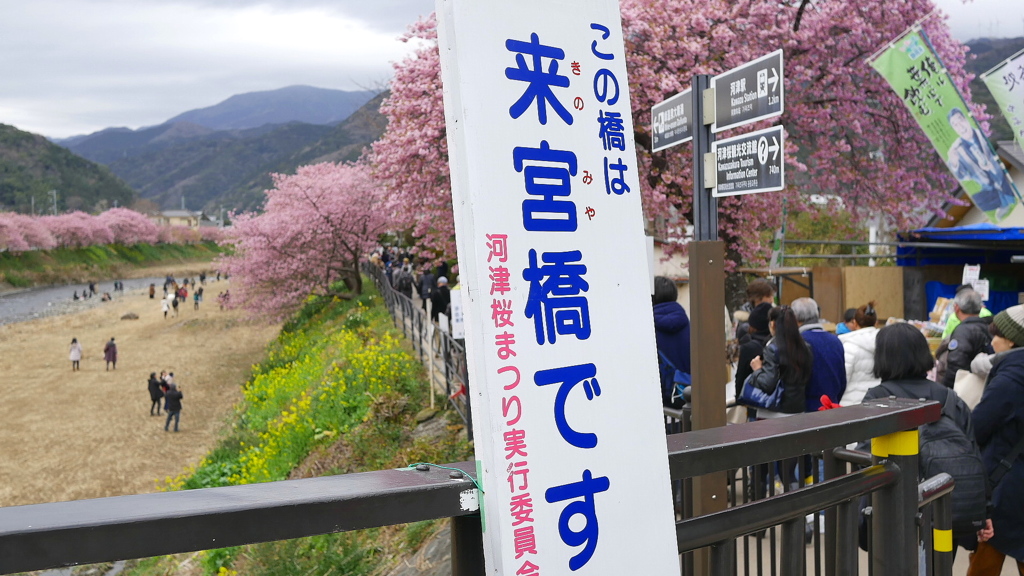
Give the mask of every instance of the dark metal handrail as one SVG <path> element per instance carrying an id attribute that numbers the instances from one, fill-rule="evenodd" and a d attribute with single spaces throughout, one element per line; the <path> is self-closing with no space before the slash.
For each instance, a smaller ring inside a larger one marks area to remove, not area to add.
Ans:
<path id="1" fill-rule="evenodd" d="M 462 517 L 476 512 L 474 483 L 455 472 L 431 467 L 427 470 L 390 470 L 251 485 L 0 508 L 0 574 L 215 548 L 434 519 Z M 911 428 L 938 418 L 938 404 L 904 400 L 887 401 L 770 421 L 691 432 L 668 437 L 671 477 L 682 478 L 823 449 L 873 435 L 878 436 Z M 779 497 L 779 501 L 792 508 L 794 500 L 818 510 L 838 503 L 857 480 L 843 480 Z M 765 502 L 747 510 L 754 516 L 771 512 L 783 504 Z M 683 526 L 683 530 L 717 520 L 698 518 Z M 450 465 L 466 472 L 476 471 L 473 462 Z M 743 510 L 732 521 L 744 523 Z M 461 522 L 461 530 L 475 525 L 471 522 Z M 466 542 L 465 535 L 456 535 L 456 541 Z"/>
<path id="2" fill-rule="evenodd" d="M 719 471 L 734 469 L 759 463 L 776 461 L 821 451 L 902 430 L 910 430 L 939 418 L 941 405 L 935 402 L 889 398 L 837 409 L 690 432 L 667 436 L 670 464 L 670 473 L 673 479 L 699 476 Z"/>
<path id="3" fill-rule="evenodd" d="M 895 483 L 900 470 L 890 462 L 871 467 L 799 490 L 737 506 L 719 512 L 677 522 L 677 541 L 681 553 L 713 545 L 722 541 L 769 528 L 789 520 L 803 519 L 805 515 L 822 509 L 822 502 L 837 503 L 864 495 Z"/>
<path id="4" fill-rule="evenodd" d="M 0 508 L 0 570 L 1 574 L 123 559 L 145 557 L 280 540 L 472 514 L 477 511 L 474 484 L 464 477 L 453 478 L 450 470 L 432 467 L 428 470 L 390 470 L 237 486 L 124 496 Z M 474 473 L 475 465 L 469 461 L 446 465 Z"/>

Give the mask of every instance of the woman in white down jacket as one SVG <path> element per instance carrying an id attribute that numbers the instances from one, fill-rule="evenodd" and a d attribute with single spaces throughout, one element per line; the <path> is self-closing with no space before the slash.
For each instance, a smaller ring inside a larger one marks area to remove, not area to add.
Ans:
<path id="1" fill-rule="evenodd" d="M 858 329 L 840 336 L 840 340 L 844 345 L 845 365 L 847 380 L 847 385 L 840 402 L 843 407 L 861 403 L 867 391 L 880 383 L 880 379 L 873 375 L 876 336 L 879 330 L 875 326 L 877 319 L 877 314 L 874 301 L 865 305 L 858 308 L 854 318 Z"/>

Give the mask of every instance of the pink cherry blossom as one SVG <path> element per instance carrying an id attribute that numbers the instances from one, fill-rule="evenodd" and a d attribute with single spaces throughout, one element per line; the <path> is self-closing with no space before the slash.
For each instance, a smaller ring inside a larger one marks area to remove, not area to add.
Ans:
<path id="1" fill-rule="evenodd" d="M 393 222 L 391 209 L 384 197 L 382 188 L 372 180 L 368 166 L 362 165 L 322 163 L 298 168 L 295 175 L 273 174 L 275 188 L 266 192 L 267 199 L 262 212 L 236 215 L 229 236 L 235 247 L 234 253 L 220 259 L 220 269 L 233 277 L 231 305 L 239 305 L 264 318 L 281 318 L 298 308 L 310 294 L 330 294 L 347 298 L 361 292 L 359 263 Z M 346 290 L 339 290 L 337 282 L 344 282 Z"/>
<path id="2" fill-rule="evenodd" d="M 648 231 L 669 243 L 670 249 L 685 250 L 687 224 L 692 221 L 691 144 L 651 154 L 650 106 L 689 87 L 693 74 L 717 74 L 780 48 L 784 50 L 786 107 L 783 117 L 719 134 L 721 138 L 781 123 L 787 130 L 787 189 L 781 192 L 731 197 L 719 200 L 719 235 L 726 242 L 730 263 L 764 264 L 770 252 L 770 233 L 780 225 L 784 198 L 791 211 L 812 210 L 807 201 L 810 194 L 837 195 L 855 224 L 874 216 L 885 216 L 898 228 L 914 227 L 941 210 L 957 185 L 900 99 L 868 64 L 867 58 L 935 8 L 932 0 L 908 0 L 884 5 L 827 0 L 812 3 L 709 0 L 622 0 L 621 9 L 643 204 Z M 387 131 L 371 150 L 375 173 L 396 205 L 395 218 L 415 235 L 423 255 L 434 258 L 455 255 L 450 184 L 435 20 L 433 16 L 412 25 L 404 39 L 418 43 L 413 55 L 396 64 L 390 95 L 380 109 L 388 117 Z M 924 28 L 961 92 L 969 102 L 971 76 L 963 71 L 967 48 L 954 39 L 940 14 L 925 21 Z M 986 131 L 988 118 L 982 106 L 971 107 Z"/>

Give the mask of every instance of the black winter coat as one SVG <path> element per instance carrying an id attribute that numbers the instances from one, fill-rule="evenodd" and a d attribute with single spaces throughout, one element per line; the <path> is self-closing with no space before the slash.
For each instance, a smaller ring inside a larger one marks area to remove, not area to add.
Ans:
<path id="1" fill-rule="evenodd" d="M 973 413 L 975 432 L 986 468 L 991 475 L 1024 433 L 1024 348 L 1015 348 L 995 356 L 983 396 Z M 992 520 L 995 535 L 989 542 L 995 549 L 1024 562 L 1024 453 L 1013 460 L 1011 468 L 994 489 Z"/>
<path id="2" fill-rule="evenodd" d="M 769 394 L 773 392 L 781 379 L 784 384 L 781 406 L 779 412 L 787 414 L 803 413 L 805 409 L 805 399 L 806 387 L 810 377 L 810 373 L 794 373 L 789 366 L 781 364 L 781 359 L 776 341 L 772 338 L 764 348 L 761 368 L 753 372 L 751 376 L 752 385 Z"/>
<path id="3" fill-rule="evenodd" d="M 160 399 L 164 395 L 163 391 L 161 387 L 161 380 L 154 378 L 148 379 L 148 390 L 152 401 L 156 401 Z"/>
<path id="4" fill-rule="evenodd" d="M 165 394 L 165 411 L 179 411 L 183 408 L 181 402 L 183 395 L 180 390 L 175 389 L 173 390 L 168 390 Z"/>
<path id="5" fill-rule="evenodd" d="M 970 371 L 970 363 L 978 353 L 991 353 L 991 337 L 986 320 L 976 316 L 971 316 L 963 320 L 952 332 L 947 346 L 948 352 L 945 372 L 942 378 L 942 384 L 949 388 L 953 388 L 957 370 L 961 369 Z"/>
<path id="6" fill-rule="evenodd" d="M 771 335 L 768 331 L 763 333 L 758 333 L 748 334 L 748 340 L 740 345 L 735 380 L 735 394 L 738 399 L 742 390 L 742 386 L 746 379 L 753 371 L 750 366 L 750 362 L 756 357 L 761 355 L 767 342 L 771 339 Z"/>

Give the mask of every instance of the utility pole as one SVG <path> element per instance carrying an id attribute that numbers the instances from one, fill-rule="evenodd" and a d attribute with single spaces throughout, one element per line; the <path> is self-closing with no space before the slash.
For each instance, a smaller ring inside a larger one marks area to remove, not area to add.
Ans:
<path id="1" fill-rule="evenodd" d="M 48 193 L 52 196 L 52 205 L 53 215 L 56 216 L 57 214 L 57 192 L 56 190 L 52 190 Z"/>
<path id="2" fill-rule="evenodd" d="M 34 194 L 30 197 L 31 205 L 31 212 L 32 216 L 35 216 L 35 201 Z"/>
<path id="3" fill-rule="evenodd" d="M 185 203 L 185 199 L 184 195 L 182 195 L 181 200 L 181 208 L 182 210 L 186 210 Z"/>

